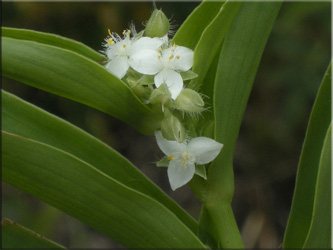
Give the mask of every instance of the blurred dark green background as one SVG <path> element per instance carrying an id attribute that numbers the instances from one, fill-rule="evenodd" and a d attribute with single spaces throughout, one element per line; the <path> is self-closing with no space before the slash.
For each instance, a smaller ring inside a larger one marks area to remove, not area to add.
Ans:
<path id="1" fill-rule="evenodd" d="M 241 129 L 235 158 L 236 190 L 234 201 L 234 210 L 247 247 L 280 247 L 291 202 L 297 164 L 309 115 L 319 84 L 331 57 L 331 2 L 287 2 L 283 5 L 265 50 Z M 148 19 L 152 10 L 152 2 L 123 2 L 41 3 L 3 2 L 2 15 L 3 26 L 25 28 L 54 33 L 78 40 L 97 50 L 102 50 L 101 44 L 107 35 L 107 29 L 121 33 L 133 20 L 138 30 L 142 29 L 144 21 Z M 156 168 L 153 163 L 162 155 L 155 144 L 154 138 L 142 136 L 132 129 L 107 115 L 65 99 L 26 86 L 3 78 L 3 88 L 69 121 L 101 139 L 126 156 L 197 218 L 200 210 L 199 204 L 187 187 L 171 193 L 165 169 Z M 117 247 L 117 244 L 74 219 L 20 191 L 3 184 L 3 205 L 2 216 L 8 217 L 69 247 L 100 248 Z M 171 19 L 177 28 L 189 14 L 200 3 L 196 2 L 156 2 Z"/>

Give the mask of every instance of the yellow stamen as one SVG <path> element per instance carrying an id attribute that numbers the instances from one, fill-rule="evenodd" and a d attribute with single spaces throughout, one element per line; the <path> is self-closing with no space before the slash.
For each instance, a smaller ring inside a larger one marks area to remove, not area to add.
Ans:
<path id="1" fill-rule="evenodd" d="M 129 30 L 123 30 L 122 34 L 125 36 L 130 36 L 131 31 Z"/>
<path id="2" fill-rule="evenodd" d="M 107 41 L 107 42 L 109 45 L 113 45 L 114 43 L 114 42 L 112 38 L 109 38 Z"/>
<path id="3" fill-rule="evenodd" d="M 111 37 L 112 35 L 112 31 L 111 33 L 110 29 L 108 29 L 108 32 Z"/>
<path id="4" fill-rule="evenodd" d="M 172 55 L 170 55 L 168 59 L 169 59 L 169 61 L 173 59 L 174 57 L 173 53 Z"/>
<path id="5" fill-rule="evenodd" d="M 167 158 L 169 161 L 174 160 L 174 157 L 172 155 L 168 155 L 170 156 L 167 156 Z"/>
<path id="6" fill-rule="evenodd" d="M 107 41 L 107 42 L 109 45 L 113 45 L 115 43 L 113 39 L 111 38 L 110 37 Z"/>

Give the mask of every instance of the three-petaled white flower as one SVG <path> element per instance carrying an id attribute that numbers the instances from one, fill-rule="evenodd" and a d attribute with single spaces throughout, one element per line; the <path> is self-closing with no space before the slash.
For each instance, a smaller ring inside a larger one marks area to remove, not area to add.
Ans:
<path id="1" fill-rule="evenodd" d="M 176 141 L 171 141 L 164 139 L 161 132 L 157 131 L 155 134 L 158 146 L 167 157 L 169 161 L 168 170 L 167 169 L 169 181 L 172 189 L 172 191 L 184 185 L 190 181 L 195 173 L 195 164 L 206 164 L 214 160 L 220 152 L 224 144 L 219 143 L 212 139 L 205 137 L 197 137 L 183 143 L 179 143 Z"/>
<path id="2" fill-rule="evenodd" d="M 170 47 L 163 50 L 161 48 L 159 51 L 153 50 L 141 50 L 137 53 L 131 57 L 131 67 L 140 73 L 148 75 L 155 75 L 154 80 L 156 87 L 160 86 L 164 83 L 167 85 L 173 99 L 175 100 L 181 91 L 183 87 L 183 80 L 179 72 L 187 71 L 192 67 L 193 63 L 193 51 L 186 47 L 174 45 Z"/>
<path id="3" fill-rule="evenodd" d="M 123 78 L 126 74 L 131 64 L 130 58 L 137 53 L 141 52 L 145 53 L 148 51 L 154 51 L 156 52 L 165 41 L 161 38 L 157 38 L 143 37 L 139 38 L 135 37 L 130 38 L 130 30 L 124 31 L 124 36 L 122 39 L 117 33 L 110 33 L 110 37 L 106 39 L 106 47 L 105 54 L 107 55 L 108 61 L 105 67 L 112 73 L 119 78 Z M 148 68 L 150 62 L 146 62 Z"/>

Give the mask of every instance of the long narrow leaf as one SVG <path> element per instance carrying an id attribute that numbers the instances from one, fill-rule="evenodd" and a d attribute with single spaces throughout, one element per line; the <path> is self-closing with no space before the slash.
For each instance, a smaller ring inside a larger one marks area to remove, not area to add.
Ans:
<path id="1" fill-rule="evenodd" d="M 147 195 L 161 203 L 179 217 L 193 232 L 197 232 L 197 224 L 192 217 L 182 209 L 162 191 L 142 174 L 136 167 L 114 150 L 94 137 L 69 123 L 40 109 L 33 105 L 26 102 L 19 98 L 2 90 L 2 129 L 7 132 L 12 133 L 50 145 L 65 151 L 73 155 L 94 166 L 107 175 L 129 187 Z"/>
<path id="2" fill-rule="evenodd" d="M 4 181 L 60 209 L 84 222 L 127 247 L 148 248 L 205 248 L 200 241 L 172 212 L 156 201 L 145 195 L 127 187 L 108 176 L 91 165 L 70 154 L 51 146 L 13 134 L 2 132 L 2 160 Z"/>
<path id="3" fill-rule="evenodd" d="M 320 160 L 319 162 L 318 173 L 314 198 L 313 214 L 307 237 L 304 244 L 303 248 L 322 249 L 331 249 L 331 240 L 332 236 L 331 221 L 331 204 L 332 206 L 331 199 L 331 149 L 332 151 L 331 142 L 331 125 L 327 132 L 322 149 Z"/>
<path id="4" fill-rule="evenodd" d="M 178 30 L 174 36 L 173 40 L 176 44 L 188 47 L 194 49 L 197 43 L 202 35 L 202 33 L 206 27 L 216 15 L 220 9 L 224 1 L 204 1 L 196 8 L 184 22 Z"/>
<path id="5" fill-rule="evenodd" d="M 211 22 L 205 29 L 202 34 L 202 35 L 195 48 L 194 58 L 193 71 L 198 74 L 198 77 L 190 82 L 189 87 L 193 89 L 199 89 L 201 85 L 206 84 L 210 84 L 203 82 L 212 63 L 215 57 L 218 53 L 226 33 L 231 25 L 234 18 L 238 11 L 239 7 L 241 4 L 240 2 L 236 2 L 226 1 L 222 6 L 219 11 L 215 17 Z"/>
<path id="6" fill-rule="evenodd" d="M 95 51 L 82 43 L 78 42 L 74 40 L 57 35 L 49 33 L 41 32 L 32 30 L 4 27 L 2 27 L 2 36 L 18 39 L 29 40 L 45 44 L 51 45 L 72 51 L 89 58 L 97 62 L 102 63 L 107 59 L 103 55 Z"/>
<path id="7" fill-rule="evenodd" d="M 34 249 L 38 248 L 47 249 L 64 249 L 64 247 L 46 238 L 35 232 L 9 220 L 10 219 L 4 219 L 2 222 L 2 229 L 1 227 L 2 235 L 2 249 L 14 248 L 16 249 L 29 248 Z"/>
<path id="8" fill-rule="evenodd" d="M 92 107 L 109 114 L 125 122 L 134 127 L 143 133 L 152 133 L 159 125 L 159 120 L 160 114 L 156 114 L 140 101 L 129 88 L 125 83 L 118 79 L 108 72 L 101 66 L 89 59 L 71 51 L 48 45 L 31 41 L 2 37 L 2 52 L 3 72 L 5 76 L 19 81 L 31 86 L 74 100 Z"/>
<path id="9" fill-rule="evenodd" d="M 250 3 L 243 3 L 229 30 L 225 36 L 220 55 L 215 79 L 214 102 L 215 128 L 215 139 L 224 144 L 224 148 L 219 156 L 211 165 L 208 170 L 208 181 L 202 197 L 205 204 L 200 222 L 201 230 L 214 236 L 216 242 L 215 246 L 226 248 L 241 248 L 243 244 L 232 212 L 231 205 L 234 189 L 233 162 L 233 155 L 237 138 L 243 115 L 261 57 L 267 40 L 278 12 L 280 8 L 281 2 L 252 2 Z"/>
<path id="10" fill-rule="evenodd" d="M 304 244 L 310 225 L 313 215 L 313 208 L 321 151 L 327 130 L 331 121 L 331 65 L 329 65 L 323 79 L 310 115 L 309 122 L 299 162 L 295 188 L 292 204 L 287 227 L 285 233 L 283 245 L 286 248 L 301 248 Z"/>

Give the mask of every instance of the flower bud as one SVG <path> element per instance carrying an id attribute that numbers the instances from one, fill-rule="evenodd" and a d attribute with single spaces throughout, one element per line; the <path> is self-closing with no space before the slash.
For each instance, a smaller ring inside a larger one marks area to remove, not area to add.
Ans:
<path id="1" fill-rule="evenodd" d="M 163 10 L 159 10 L 155 9 L 152 14 L 147 23 L 145 29 L 145 36 L 152 37 L 161 37 L 165 36 L 168 32 L 170 27 L 170 24 L 168 19 L 162 11 Z"/>
<path id="2" fill-rule="evenodd" d="M 166 112 L 166 115 L 164 119 L 162 120 L 161 125 L 161 130 L 162 134 L 165 139 L 175 141 L 182 142 L 185 138 L 185 130 L 183 126 L 177 117 L 173 115 L 169 112 Z"/>
<path id="3" fill-rule="evenodd" d="M 191 89 L 185 88 L 185 90 L 184 88 L 176 99 L 174 104 L 176 109 L 187 112 L 196 113 L 202 112 L 204 109 L 204 102 L 202 98 L 199 93 Z"/>
<path id="4" fill-rule="evenodd" d="M 165 85 L 167 84 L 163 84 L 158 88 L 154 89 L 151 94 L 149 99 L 149 103 L 155 104 L 159 103 L 163 105 L 164 105 L 171 99 L 171 95 L 167 86 Z"/>

